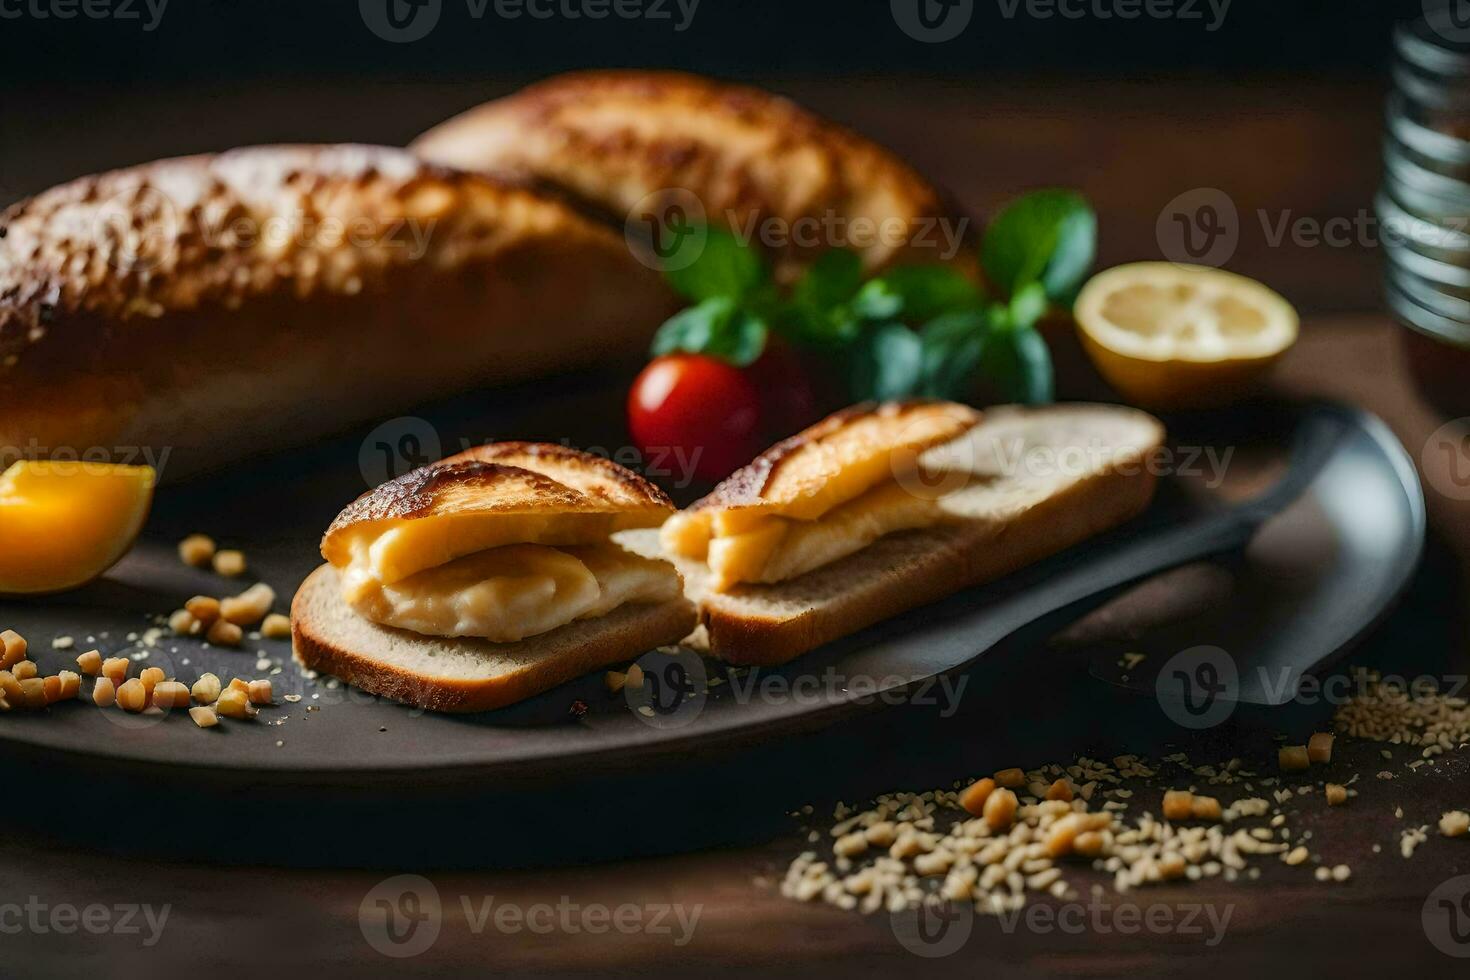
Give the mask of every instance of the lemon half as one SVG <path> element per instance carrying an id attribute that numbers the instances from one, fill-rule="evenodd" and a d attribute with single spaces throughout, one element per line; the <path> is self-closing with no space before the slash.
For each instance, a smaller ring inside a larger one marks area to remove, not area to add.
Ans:
<path id="1" fill-rule="evenodd" d="M 1162 262 L 1141 262 L 1111 268 L 1090 279 L 1077 298 L 1074 314 L 1084 348 L 1103 377 L 1133 404 L 1156 408 L 1208 407 L 1227 403 L 1255 387 L 1266 370 L 1297 340 L 1300 320 L 1294 308 L 1282 296 L 1255 280 L 1219 269 Z"/>

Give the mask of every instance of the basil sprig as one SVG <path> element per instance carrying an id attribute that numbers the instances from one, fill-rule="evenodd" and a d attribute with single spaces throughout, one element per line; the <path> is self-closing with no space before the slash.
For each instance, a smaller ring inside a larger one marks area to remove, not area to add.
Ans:
<path id="1" fill-rule="evenodd" d="M 708 354 L 742 367 L 758 359 L 772 331 L 800 347 L 826 352 L 844 371 L 852 400 L 923 396 L 964 400 L 982 383 L 1006 399 L 1035 405 L 1053 399 L 1053 372 L 1049 350 L 1035 326 L 1051 307 L 1068 307 L 1095 259 L 1096 217 L 1085 199 L 1074 191 L 1041 190 L 1015 200 L 994 217 L 982 240 L 979 257 L 987 279 L 1002 292 L 994 297 L 950 265 L 903 265 L 864 281 L 859 256 L 838 248 L 822 254 L 784 295 L 774 286 L 769 268 L 756 250 L 727 232 L 709 228 L 703 252 L 690 266 L 666 273 L 672 286 L 695 303 L 666 322 L 656 335 L 651 352 L 657 355 L 678 351 Z"/>

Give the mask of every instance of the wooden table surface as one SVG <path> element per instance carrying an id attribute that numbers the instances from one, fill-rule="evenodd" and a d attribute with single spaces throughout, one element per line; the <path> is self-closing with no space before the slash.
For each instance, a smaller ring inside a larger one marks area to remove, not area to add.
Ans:
<path id="1" fill-rule="evenodd" d="M 503 861 L 419 860 L 417 843 L 435 835 L 437 801 L 400 801 L 401 830 L 364 845 L 356 870 L 325 854 L 352 831 L 285 797 L 250 826 L 230 819 L 252 791 L 160 798 L 143 811 L 124 805 L 103 780 L 93 782 L 12 759 L 6 845 L 0 849 L 0 976 L 174 976 L 193 969 L 224 977 L 299 968 L 320 976 L 436 975 L 635 975 L 890 976 L 900 971 L 949 976 L 1186 974 L 1237 977 L 1245 970 L 1403 970 L 1417 976 L 1463 975 L 1464 965 L 1429 944 L 1420 912 L 1435 885 L 1470 871 L 1470 844 L 1431 838 L 1411 861 L 1397 856 L 1398 828 L 1436 821 L 1442 809 L 1470 807 L 1470 767 L 1453 755 L 1433 774 L 1377 782 L 1380 745 L 1341 745 L 1334 773 L 1363 772 L 1362 795 L 1343 809 L 1301 804 L 1298 820 L 1328 860 L 1354 866 L 1352 882 L 1327 886 L 1268 860 L 1261 881 L 1160 887 L 1107 899 L 1096 925 L 1075 932 L 977 921 L 952 953 L 925 958 L 903 946 L 891 921 L 784 900 L 770 883 L 806 842 L 784 810 L 808 801 L 821 813 L 882 788 L 924 789 L 1000 765 L 1065 761 L 1067 752 L 1163 754 L 1180 746 L 1180 734 L 1101 713 L 1081 678 L 996 692 L 988 715 L 953 723 L 882 716 L 823 741 L 767 749 L 757 760 L 728 759 L 686 781 L 683 771 L 599 780 L 560 801 L 569 816 L 552 830 L 537 821 L 495 831 Z M 1392 323 L 1378 312 L 1377 247 L 1362 237 L 1340 247 L 1266 233 L 1283 220 L 1354 219 L 1372 204 L 1379 105 L 1377 87 L 1366 82 L 1277 80 L 1227 86 L 1184 79 L 1053 83 L 790 82 L 780 87 L 905 151 L 977 211 L 1037 183 L 1082 186 L 1099 205 L 1105 263 L 1158 256 L 1155 221 L 1169 200 L 1198 187 L 1225 189 L 1243 216 L 1232 267 L 1275 284 L 1308 314 L 1306 332 L 1275 380 L 1281 394 L 1338 397 L 1380 414 L 1416 459 L 1442 419 L 1417 399 L 1405 375 Z M 504 85 L 364 85 L 351 88 L 286 87 L 263 93 L 52 92 L 0 102 L 0 198 L 17 196 L 79 172 L 156 155 L 265 139 L 396 140 Z M 1470 673 L 1464 610 L 1470 597 L 1470 504 L 1437 490 L 1452 473 L 1425 474 L 1432 538 L 1423 571 L 1398 610 L 1353 659 L 1405 672 Z M 441 900 L 438 940 L 417 956 L 387 959 L 360 929 L 359 908 L 381 882 L 407 872 L 427 876 Z M 505 905 L 544 917 L 561 908 L 629 908 L 648 927 L 656 906 L 672 909 L 658 929 L 496 928 L 493 910 Z M 146 917 L 102 935 L 20 924 L 27 906 L 169 909 L 155 940 Z M 1127 905 L 1230 917 L 1218 943 L 1185 929 L 1126 933 Z M 1232 731 L 1186 747 L 1197 760 L 1269 751 L 1269 731 Z M 205 839 L 219 826 L 213 858 L 170 847 L 185 828 Z M 632 832 L 615 815 L 631 804 L 636 792 L 643 823 Z M 44 801 L 65 800 L 67 825 L 50 820 Z"/>

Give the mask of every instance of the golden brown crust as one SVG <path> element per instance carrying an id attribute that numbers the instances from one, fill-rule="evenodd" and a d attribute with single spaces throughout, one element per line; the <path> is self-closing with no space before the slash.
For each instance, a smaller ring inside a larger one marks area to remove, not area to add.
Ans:
<path id="1" fill-rule="evenodd" d="M 512 442 L 478 446 L 412 471 L 362 494 L 339 513 L 326 530 L 321 545 L 324 556 L 333 553 L 333 540 L 343 532 L 367 523 L 469 513 L 499 513 L 616 514 L 618 528 L 655 526 L 675 510 L 667 494 L 637 474 L 605 458 L 573 448 L 552 444 Z"/>
<path id="2" fill-rule="evenodd" d="M 637 351 L 678 301 L 657 274 L 634 259 L 621 235 L 544 196 L 493 179 L 432 166 L 400 149 L 358 146 L 278 146 L 167 160 L 75 180 L 6 209 L 0 222 L 0 445 L 169 449 L 169 477 L 316 436 L 478 384 L 522 379 Z"/>
<path id="3" fill-rule="evenodd" d="M 812 450 L 834 446 L 834 440 L 849 435 L 855 423 L 870 422 L 856 448 L 867 451 L 875 448 L 872 437 L 882 435 L 889 440 L 882 451 L 918 453 L 956 438 L 980 422 L 983 414 L 972 408 L 952 402 L 910 400 L 879 403 L 865 402 L 843 409 L 781 441 L 726 478 L 707 495 L 690 506 L 690 511 L 745 508 L 787 503 L 810 488 L 808 484 L 821 480 L 821 475 L 802 472 Z"/>
<path id="4" fill-rule="evenodd" d="M 469 461 L 515 466 L 532 470 L 565 483 L 579 493 L 617 509 L 670 511 L 675 505 L 664 491 L 638 474 L 602 456 L 559 444 L 508 441 L 486 444 L 468 449 L 443 461 L 450 463 Z"/>
<path id="5" fill-rule="evenodd" d="M 708 222 L 744 230 L 765 219 L 776 219 L 789 231 L 815 219 L 823 230 L 815 242 L 792 241 L 774 248 L 779 277 L 787 281 L 820 252 L 841 245 L 824 229 L 842 227 L 841 234 L 857 238 L 853 220 L 903 222 L 902 235 L 857 247 L 872 271 L 909 252 L 922 261 L 948 260 L 938 219 L 950 220 L 953 233 L 964 229 L 935 187 L 890 151 L 783 98 L 761 90 L 677 72 L 587 71 L 560 75 L 464 113 L 423 134 L 411 147 L 425 158 L 463 168 L 490 171 L 557 188 L 622 222 L 648 195 L 682 188 L 701 200 Z"/>
<path id="6" fill-rule="evenodd" d="M 445 678 L 414 671 L 376 657 L 371 651 L 344 646 L 342 638 L 310 611 L 313 592 L 320 591 L 335 599 L 340 593 L 333 567 L 324 564 L 310 575 L 298 591 L 292 605 L 292 636 L 294 657 L 307 668 L 335 676 L 360 689 L 429 710 L 456 713 L 494 710 L 518 702 L 596 669 L 628 661 L 655 647 L 675 643 L 695 626 L 695 608 L 684 599 L 652 606 L 623 607 L 598 621 L 571 624 L 529 641 L 547 646 L 549 652 L 521 669 L 484 679 Z M 492 653 L 497 645 L 477 639 L 416 638 L 421 641 Z M 414 642 L 413 634 L 364 622 L 366 630 Z M 564 631 L 575 630 L 583 639 L 566 643 Z"/>

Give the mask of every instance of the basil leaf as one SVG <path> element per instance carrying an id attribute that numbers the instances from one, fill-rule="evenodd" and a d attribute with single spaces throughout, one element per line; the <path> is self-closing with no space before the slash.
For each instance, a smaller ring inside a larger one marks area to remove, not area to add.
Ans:
<path id="1" fill-rule="evenodd" d="M 739 306 L 730 297 L 713 297 L 682 311 L 665 322 L 656 333 L 651 349 L 653 357 L 678 351 L 717 357 L 742 368 L 755 361 L 764 350 L 769 328 L 760 316 Z"/>
<path id="2" fill-rule="evenodd" d="M 986 378 L 993 383 L 1003 396 L 1013 401 L 1031 405 L 1049 403 L 1054 398 L 1052 361 L 1045 341 L 1036 330 L 1028 326 L 1014 326 L 1010 329 L 997 331 L 989 340 L 981 357 L 981 368 Z"/>
<path id="3" fill-rule="evenodd" d="M 942 314 L 975 308 L 983 297 L 980 288 L 958 271 L 948 266 L 932 265 L 897 266 L 865 286 L 863 292 L 867 292 L 869 288 L 881 289 L 884 294 L 898 297 L 901 302 L 901 309 L 883 315 L 891 316 L 901 313 L 905 321 L 916 323 L 924 322 Z"/>
<path id="4" fill-rule="evenodd" d="M 1094 259 L 1096 244 L 1096 216 L 1085 198 L 1074 191 L 1049 189 L 1025 195 L 1005 207 L 986 228 L 981 251 L 982 266 L 990 277 L 1014 294 L 1029 282 L 1041 282 L 1049 298 L 1059 303 L 1070 303 Z"/>
<path id="5" fill-rule="evenodd" d="M 989 319 L 979 311 L 946 314 L 929 321 L 921 331 L 923 360 L 920 392 L 929 397 L 962 400 L 973 386 L 975 373 L 991 331 Z"/>
<path id="6" fill-rule="evenodd" d="M 887 322 L 873 326 L 860 337 L 849 352 L 849 380 L 855 400 L 883 400 L 906 397 L 916 393 L 921 380 L 923 365 L 922 343 L 918 334 L 898 322 Z"/>
<path id="7" fill-rule="evenodd" d="M 1040 283 L 1033 282 L 1024 286 L 1013 295 L 1005 311 L 1009 326 L 1016 328 L 1029 328 L 1034 326 L 1046 312 L 1048 303 L 1044 286 Z"/>
<path id="8" fill-rule="evenodd" d="M 904 298 L 884 279 L 873 279 L 863 285 L 854 298 L 851 307 L 853 314 L 860 318 L 871 320 L 887 320 L 896 316 L 904 309 Z"/>
<path id="9" fill-rule="evenodd" d="M 793 288 L 792 299 L 799 305 L 815 311 L 828 311 L 850 301 L 862 285 L 862 270 L 861 259 L 856 253 L 841 249 L 832 249 L 819 256 Z"/>
<path id="10" fill-rule="evenodd" d="M 769 272 L 762 258 L 754 248 L 742 243 L 729 231 L 707 227 L 702 248 L 693 262 L 682 268 L 670 268 L 664 274 L 673 288 L 688 298 L 699 301 L 722 297 L 738 300 L 753 292 L 769 280 Z M 688 239 L 696 242 L 697 235 Z"/>

